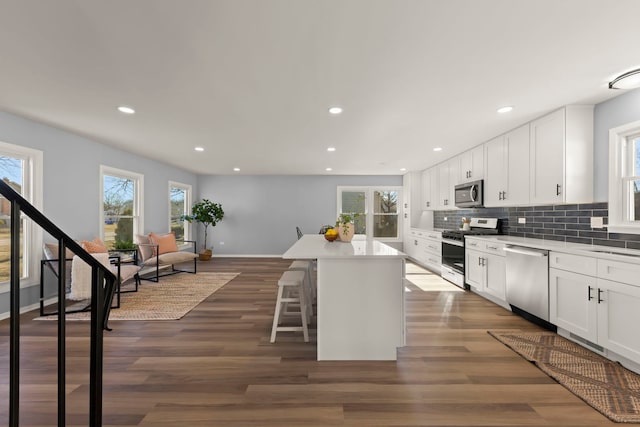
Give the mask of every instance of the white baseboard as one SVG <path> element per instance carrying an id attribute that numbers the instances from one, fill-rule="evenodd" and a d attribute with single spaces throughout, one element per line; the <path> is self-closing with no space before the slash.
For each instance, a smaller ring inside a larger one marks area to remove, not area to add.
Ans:
<path id="1" fill-rule="evenodd" d="M 27 306 L 21 308 L 20 311 L 21 314 L 37 309 L 39 309 L 40 305 L 39 302 L 38 302 L 31 305 Z M 4 313 L 0 313 L 0 320 L 2 320 L 6 319 L 10 317 L 10 312 L 6 312 Z M 46 300 L 44 304 L 47 305 L 51 304 L 57 301 L 57 298 L 52 298 L 48 300 Z"/>

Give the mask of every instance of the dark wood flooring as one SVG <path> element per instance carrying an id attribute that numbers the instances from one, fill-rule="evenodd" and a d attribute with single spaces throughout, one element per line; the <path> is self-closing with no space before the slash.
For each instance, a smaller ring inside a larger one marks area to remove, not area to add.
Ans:
<path id="1" fill-rule="evenodd" d="M 179 321 L 113 321 L 105 340 L 104 426 L 205 426 L 210 427 L 261 426 L 268 427 L 311 426 L 601 426 L 614 424 L 546 375 L 487 334 L 487 330 L 534 330 L 538 327 L 469 292 L 426 291 L 410 284 L 407 296 L 407 346 L 399 350 L 398 362 L 319 362 L 315 360 L 315 333 L 311 334 L 312 343 L 304 343 L 300 333 L 279 333 L 276 345 L 269 342 L 277 279 L 290 262 L 279 259 L 216 258 L 199 266 L 200 271 L 233 271 L 242 273 Z M 21 426 L 55 426 L 56 364 L 55 322 L 33 321 L 35 312 L 22 315 L 22 355 Z M 88 405 L 88 322 L 70 322 L 68 329 L 68 425 L 87 426 Z M 0 321 L 0 425 L 7 425 L 8 367 L 8 320 Z M 144 281 L 142 286 L 154 286 Z"/>

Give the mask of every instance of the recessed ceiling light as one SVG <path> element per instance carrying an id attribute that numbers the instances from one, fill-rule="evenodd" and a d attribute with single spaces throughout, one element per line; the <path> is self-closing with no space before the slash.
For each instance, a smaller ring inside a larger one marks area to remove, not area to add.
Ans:
<path id="1" fill-rule="evenodd" d="M 239 169 L 241 168 L 235 167 L 234 166 L 233 171 L 238 172 L 241 170 Z"/>
<path id="2" fill-rule="evenodd" d="M 204 148 L 202 147 L 198 147 L 200 146 L 196 147 L 195 146 L 194 150 L 199 152 L 203 152 L 204 150 Z"/>
<path id="3" fill-rule="evenodd" d="M 438 152 L 443 150 L 442 149 L 441 147 L 437 147 L 433 149 L 434 152 Z"/>
<path id="4" fill-rule="evenodd" d="M 332 168 L 328 167 L 324 170 L 326 170 L 328 172 L 332 171 Z"/>
<path id="5" fill-rule="evenodd" d="M 406 168 L 400 168 L 400 171 L 404 171 L 403 172 L 407 170 Z"/>
<path id="6" fill-rule="evenodd" d="M 514 107 L 512 106 L 503 106 L 505 107 L 498 108 L 497 111 L 499 113 L 505 113 L 510 112 L 512 111 Z"/>
<path id="7" fill-rule="evenodd" d="M 327 150 L 329 152 L 335 152 L 336 150 L 336 148 L 334 147 L 328 147 Z"/>
<path id="8" fill-rule="evenodd" d="M 342 113 L 343 112 L 343 108 L 338 106 L 334 106 L 329 108 L 329 113 L 333 115 L 338 115 Z"/>
<path id="9" fill-rule="evenodd" d="M 118 111 L 125 114 L 134 114 L 135 112 L 135 110 L 131 107 L 122 105 L 117 107 Z"/>

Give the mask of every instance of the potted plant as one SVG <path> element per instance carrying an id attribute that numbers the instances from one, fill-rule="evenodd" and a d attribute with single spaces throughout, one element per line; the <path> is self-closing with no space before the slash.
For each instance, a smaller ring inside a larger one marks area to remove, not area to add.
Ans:
<path id="1" fill-rule="evenodd" d="M 200 260 L 205 261 L 210 259 L 212 255 L 212 250 L 207 247 L 208 227 L 211 226 L 213 227 L 224 218 L 224 211 L 221 204 L 212 202 L 206 198 L 201 201 L 196 203 L 192 207 L 192 211 L 191 215 L 184 215 L 182 218 L 190 223 L 194 221 L 200 223 L 204 226 L 204 238 L 203 249 L 199 254 Z"/>
<path id="2" fill-rule="evenodd" d="M 354 220 L 360 215 L 357 213 L 352 214 L 348 213 L 341 213 L 338 218 L 336 223 L 336 227 L 338 230 L 340 240 L 344 242 L 349 242 L 352 240 L 355 230 Z"/>

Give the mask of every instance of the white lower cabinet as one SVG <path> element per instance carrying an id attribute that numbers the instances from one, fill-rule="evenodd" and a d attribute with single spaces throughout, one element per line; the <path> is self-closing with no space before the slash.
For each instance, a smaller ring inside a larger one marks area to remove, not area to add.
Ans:
<path id="1" fill-rule="evenodd" d="M 435 231 L 428 231 L 416 229 L 412 229 L 409 242 L 405 246 L 405 251 L 415 262 L 439 274 L 440 273 L 442 253 L 441 232 Z"/>
<path id="2" fill-rule="evenodd" d="M 603 348 L 608 352 L 612 352 L 636 363 L 640 363 L 640 337 L 635 328 L 640 322 L 640 284 L 636 278 L 640 275 L 640 265 L 552 252 L 550 259 L 549 280 L 550 292 L 550 322 L 560 328 Z M 614 281 L 602 277 L 612 277 L 629 282 Z"/>
<path id="3" fill-rule="evenodd" d="M 479 292 L 490 295 L 501 301 L 505 301 L 506 279 L 506 269 L 504 249 L 504 245 L 500 243 L 490 242 L 467 238 L 465 245 L 465 282 Z"/>

